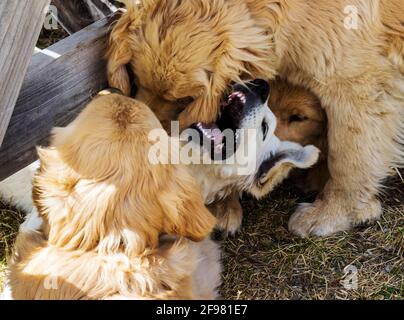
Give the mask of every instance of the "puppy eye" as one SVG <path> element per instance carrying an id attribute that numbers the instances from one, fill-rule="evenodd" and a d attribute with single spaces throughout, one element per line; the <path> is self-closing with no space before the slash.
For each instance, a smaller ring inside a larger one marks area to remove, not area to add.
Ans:
<path id="1" fill-rule="evenodd" d="M 269 130 L 269 126 L 265 119 L 264 119 L 261 126 L 262 127 L 263 139 L 264 141 L 266 138 Z"/>
<path id="2" fill-rule="evenodd" d="M 176 103 L 182 105 L 188 105 L 192 103 L 195 99 L 192 97 L 189 96 L 184 98 L 178 99 L 177 98 Z"/>
<path id="3" fill-rule="evenodd" d="M 294 115 L 293 115 L 289 117 L 289 121 L 290 123 L 293 122 L 301 122 L 308 119 L 307 117 L 296 114 Z"/>

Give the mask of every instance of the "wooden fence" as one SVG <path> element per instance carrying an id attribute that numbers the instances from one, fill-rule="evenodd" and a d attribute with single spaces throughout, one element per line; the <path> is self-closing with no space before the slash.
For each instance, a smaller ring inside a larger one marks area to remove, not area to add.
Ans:
<path id="1" fill-rule="evenodd" d="M 35 45 L 42 27 L 49 0 L 22 1 L 18 0 L 2 0 L 0 6 L 0 181 L 28 165 L 36 159 L 35 145 L 45 145 L 52 126 L 63 126 L 70 122 L 87 102 L 99 91 L 107 86 L 104 57 L 110 25 L 119 15 L 107 0 L 81 0 L 83 7 L 73 6 L 74 0 L 52 1 L 58 7 L 58 20 L 72 35 L 44 50 L 38 50 L 34 53 Z M 83 29 L 80 28 L 98 19 L 102 18 Z"/>

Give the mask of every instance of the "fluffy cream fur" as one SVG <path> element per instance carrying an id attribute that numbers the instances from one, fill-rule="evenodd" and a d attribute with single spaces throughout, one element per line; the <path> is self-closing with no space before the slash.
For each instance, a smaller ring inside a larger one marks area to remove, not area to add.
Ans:
<path id="1" fill-rule="evenodd" d="M 41 167 L 34 180 L 34 200 L 43 221 L 40 231 L 28 231 L 23 228 L 17 239 L 10 269 L 9 285 L 14 299 L 168 299 L 216 298 L 220 279 L 219 251 L 217 245 L 207 238 L 217 221 L 205 207 L 199 187 L 185 167 L 178 165 L 151 165 L 146 155 L 149 147 L 148 132 L 161 125 L 150 110 L 140 102 L 115 94 L 96 98 L 70 126 L 55 129 L 50 149 L 39 149 Z M 202 242 L 194 243 L 186 238 Z M 202 279 L 201 274 L 210 274 Z"/>
<path id="2" fill-rule="evenodd" d="M 43 224 L 38 228 L 30 223 L 38 220 L 34 214 L 20 230 L 10 268 L 9 287 L 13 299 L 211 299 L 218 296 L 217 289 L 220 283 L 220 255 L 217 244 L 207 238 L 217 221 L 203 205 L 223 196 L 230 190 L 248 191 L 258 197 L 265 195 L 288 174 L 293 167 L 310 167 L 318 159 L 318 150 L 312 146 L 303 147 L 289 142 L 282 143 L 271 133 L 260 145 L 259 162 L 256 171 L 244 176 L 237 174 L 237 164 L 192 166 L 151 164 L 148 155 L 152 142 L 149 138 L 150 131 L 162 126 L 148 107 L 139 101 L 116 94 L 98 95 L 69 127 L 54 129 L 51 147 L 38 149 L 41 164 L 34 180 L 33 198 Z M 261 180 L 260 165 L 267 160 L 265 155 L 279 152 L 284 155 L 268 169 L 270 173 Z M 162 129 L 161 132 L 173 144 L 180 145 L 176 138 L 169 138 Z M 201 158 L 209 156 L 198 144 Z M 269 113 L 264 103 L 259 110 Z M 247 121 L 247 125 L 260 125 L 255 121 Z"/>

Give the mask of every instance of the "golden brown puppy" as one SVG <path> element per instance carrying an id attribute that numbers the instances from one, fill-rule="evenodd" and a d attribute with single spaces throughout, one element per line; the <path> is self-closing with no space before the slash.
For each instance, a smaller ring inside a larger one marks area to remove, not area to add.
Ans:
<path id="1" fill-rule="evenodd" d="M 168 299 L 215 298 L 220 280 L 220 255 L 217 245 L 207 238 L 217 221 L 204 206 L 234 190 L 251 192 L 256 197 L 264 196 L 283 180 L 294 167 L 307 168 L 317 162 L 319 150 L 313 146 L 303 146 L 290 142 L 281 142 L 273 133 L 276 126 L 275 118 L 266 104 L 270 87 L 264 80 L 246 86 L 236 85 L 227 99 L 227 103 L 213 133 L 201 123 L 195 124 L 194 133 L 204 138 L 186 143 L 167 135 L 150 109 L 139 101 L 117 94 L 99 95 L 68 127 L 54 129 L 51 148 L 38 149 L 41 165 L 34 179 L 33 198 L 40 217 L 32 213 L 22 228 L 15 246 L 7 292 L 13 299 Z M 190 145 L 193 149 L 193 156 L 204 161 L 183 165 L 185 158 L 176 164 L 171 164 L 171 151 L 174 146 L 188 151 Z M 246 151 L 239 146 L 256 144 L 247 160 L 254 160 L 249 167 L 245 162 L 229 161 L 233 156 L 236 161 Z M 230 230 L 239 228 L 241 217 L 222 219 Z M 219 147 L 220 159 L 211 162 L 211 143 Z M 156 133 L 160 134 L 159 142 L 166 140 L 168 149 L 160 148 L 156 154 Z M 232 145 L 232 135 L 238 146 L 231 154 L 226 153 Z M 154 160 L 167 155 L 168 162 L 160 163 Z M 253 130 L 255 135 L 244 135 L 241 130 Z M 185 238 L 203 242 L 195 243 Z"/>
<path id="2" fill-rule="evenodd" d="M 111 87 L 119 88 L 126 94 L 131 93 L 131 85 L 126 65 L 130 65 L 136 77 L 139 88 L 138 98 L 148 103 L 161 121 L 160 112 L 167 117 L 167 110 L 182 111 L 182 127 L 186 128 L 194 122 L 211 122 L 216 120 L 222 95 L 232 80 L 240 80 L 241 74 L 252 75 L 256 78 L 265 78 L 274 71 L 267 63 L 270 45 L 265 31 L 258 28 L 251 16 L 244 0 L 225 0 L 203 1 L 199 0 L 181 1 L 150 0 L 138 2 L 130 0 L 126 1 L 128 13 L 124 14 L 115 26 L 112 33 L 108 55 L 108 74 Z M 173 115 L 178 116 L 175 112 L 169 116 L 171 121 Z"/>
<path id="3" fill-rule="evenodd" d="M 273 78 L 277 73 L 294 84 L 300 84 L 317 94 L 328 118 L 328 160 L 330 178 L 318 199 L 312 204 L 303 204 L 291 218 L 288 229 L 301 236 L 315 235 L 322 236 L 348 229 L 353 225 L 380 217 L 382 210 L 377 194 L 384 178 L 392 172 L 391 167 L 403 165 L 404 123 L 403 119 L 404 89 L 404 7 L 401 0 L 379 1 L 347 0 L 326 1 L 262 0 L 198 0 L 176 1 L 154 0 L 141 1 L 127 0 L 128 11 L 116 25 L 112 33 L 109 52 L 108 73 L 111 85 L 128 92 L 130 85 L 124 65 L 129 65 L 136 75 L 141 97 L 147 101 L 156 97 L 166 106 L 182 104 L 185 109 L 179 116 L 183 128 L 196 121 L 214 121 L 218 115 L 220 98 L 230 82 L 261 77 Z"/>
<path id="4" fill-rule="evenodd" d="M 42 165 L 34 180 L 34 200 L 43 224 L 39 231 L 23 229 L 18 237 L 10 270 L 9 288 L 13 299 L 172 299 L 215 298 L 220 280 L 219 248 L 209 239 L 205 239 L 214 227 L 216 220 L 204 206 L 200 189 L 184 165 L 151 165 L 147 156 L 151 143 L 148 138 L 150 130 L 160 127 L 160 123 L 148 107 L 138 101 L 116 94 L 96 97 L 69 127 L 54 129 L 51 147 L 38 149 Z M 195 243 L 185 238 L 203 242 Z"/>
<path id="5" fill-rule="evenodd" d="M 316 165 L 309 169 L 304 171 L 295 172 L 293 175 L 293 181 L 304 191 L 321 191 L 329 177 L 327 165 L 327 120 L 325 112 L 321 105 L 319 100 L 314 94 L 300 86 L 295 86 L 279 78 L 271 82 L 271 93 L 268 104 L 270 108 L 277 118 L 277 126 L 275 134 L 280 140 L 291 141 L 304 145 L 314 145 L 321 150 L 319 161 Z"/>

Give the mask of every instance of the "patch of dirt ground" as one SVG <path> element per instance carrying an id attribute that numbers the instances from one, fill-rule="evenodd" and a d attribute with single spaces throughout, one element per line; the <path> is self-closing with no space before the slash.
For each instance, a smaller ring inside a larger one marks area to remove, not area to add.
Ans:
<path id="1" fill-rule="evenodd" d="M 302 239 L 292 236 L 287 230 L 287 221 L 299 202 L 310 201 L 310 197 L 301 194 L 291 186 L 284 186 L 262 201 L 258 202 L 251 200 L 244 201 L 245 217 L 241 233 L 234 238 L 227 239 L 223 242 L 224 254 L 223 262 L 225 266 L 223 277 L 222 295 L 227 299 L 404 299 L 404 182 L 399 171 L 396 176 L 389 181 L 384 195 L 380 197 L 384 206 L 384 212 L 380 220 L 328 238 L 318 238 Z"/>

